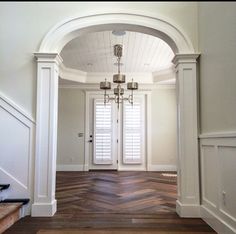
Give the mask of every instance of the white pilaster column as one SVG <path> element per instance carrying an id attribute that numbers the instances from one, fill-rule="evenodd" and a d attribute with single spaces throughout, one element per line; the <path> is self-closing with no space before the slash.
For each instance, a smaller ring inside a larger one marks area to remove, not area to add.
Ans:
<path id="1" fill-rule="evenodd" d="M 182 217 L 200 217 L 200 195 L 199 166 L 198 139 L 198 115 L 197 80 L 197 76 L 196 61 L 199 55 L 200 54 L 177 54 L 172 61 L 175 65 L 176 71 L 177 110 L 178 128 L 178 196 L 176 206 L 177 213 Z"/>
<path id="2" fill-rule="evenodd" d="M 32 216 L 52 216 L 56 211 L 55 188 L 56 163 L 57 143 L 57 120 L 58 98 L 58 72 L 59 66 L 62 60 L 57 53 L 36 53 L 35 56 L 37 60 L 37 105 L 36 128 L 36 141 L 35 164 L 35 178 L 34 201 L 32 207 Z"/>

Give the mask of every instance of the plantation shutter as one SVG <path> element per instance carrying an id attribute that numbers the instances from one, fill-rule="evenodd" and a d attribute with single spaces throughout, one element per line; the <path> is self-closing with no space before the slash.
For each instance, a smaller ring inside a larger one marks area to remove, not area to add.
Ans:
<path id="1" fill-rule="evenodd" d="M 136 98 L 133 105 L 127 102 L 124 102 L 123 109 L 123 163 L 126 164 L 140 164 L 142 163 L 144 139 L 143 133 L 144 131 L 144 110 L 143 106 L 145 101 L 141 98 Z"/>
<path id="2" fill-rule="evenodd" d="M 97 164 L 112 164 L 112 160 L 113 146 L 112 142 L 113 128 L 112 124 L 113 109 L 111 103 L 106 103 L 108 104 L 104 105 L 104 100 L 102 99 L 94 99 L 94 155 L 94 163 Z"/>

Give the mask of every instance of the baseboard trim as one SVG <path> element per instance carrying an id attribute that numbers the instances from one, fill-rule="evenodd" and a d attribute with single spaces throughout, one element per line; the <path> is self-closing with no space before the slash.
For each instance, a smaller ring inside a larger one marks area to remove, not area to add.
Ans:
<path id="1" fill-rule="evenodd" d="M 53 216 L 56 212 L 57 206 L 57 201 L 55 200 L 51 203 L 36 203 L 32 204 L 32 209 L 31 216 L 34 217 L 49 217 Z"/>
<path id="2" fill-rule="evenodd" d="M 69 165 L 71 164 L 67 165 L 57 165 L 57 171 L 84 171 L 84 165 L 82 164 Z"/>
<path id="3" fill-rule="evenodd" d="M 148 171 L 177 171 L 177 166 L 175 165 L 155 165 L 153 164 L 148 166 Z"/>
<path id="4" fill-rule="evenodd" d="M 146 171 L 146 168 L 144 167 L 132 167 L 126 166 L 128 167 L 120 167 L 119 166 L 118 171 Z"/>
<path id="5" fill-rule="evenodd" d="M 201 217 L 202 219 L 218 233 L 236 234 L 236 230 L 223 220 L 211 211 L 205 207 L 203 206 L 202 205 L 200 209 Z"/>
<path id="6" fill-rule="evenodd" d="M 180 217 L 191 218 L 197 218 L 201 217 L 200 212 L 200 205 L 188 204 L 183 204 L 179 201 L 177 199 L 176 204 L 176 211 Z"/>

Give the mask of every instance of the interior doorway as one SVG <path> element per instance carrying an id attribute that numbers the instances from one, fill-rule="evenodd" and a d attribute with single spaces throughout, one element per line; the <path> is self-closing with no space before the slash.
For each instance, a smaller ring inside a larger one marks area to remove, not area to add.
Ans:
<path id="1" fill-rule="evenodd" d="M 147 126 L 146 115 L 146 94 L 136 94 L 133 105 L 125 101 L 119 108 L 115 102 L 104 103 L 103 95 L 89 92 L 87 99 L 89 100 L 86 104 L 86 108 L 89 114 L 89 118 L 85 121 L 89 121 L 88 128 L 84 131 L 88 132 L 89 138 L 88 143 L 89 141 L 89 170 L 107 170 L 111 169 L 116 170 L 147 170 L 146 164 L 147 160 L 146 133 Z"/>
<path id="2" fill-rule="evenodd" d="M 59 66 L 63 62 L 59 54 L 62 49 L 68 42 L 82 34 L 96 30 L 113 29 L 114 25 L 120 27 L 124 27 L 128 30 L 146 33 L 162 39 L 169 45 L 175 54 L 174 61 L 177 81 L 178 125 L 178 190 L 177 211 L 180 216 L 191 217 L 200 217 L 199 171 L 198 148 L 197 95 L 197 82 L 196 61 L 199 55 L 194 53 L 194 48 L 191 42 L 182 30 L 178 29 L 175 25 L 165 20 L 132 13 L 107 13 L 82 17 L 78 17 L 64 21 L 60 24 L 56 25 L 45 37 L 42 42 L 38 53 L 35 53 L 38 65 L 37 74 L 37 118 L 36 141 L 35 180 L 34 202 L 32 206 L 32 216 L 52 216 L 56 211 L 55 189 L 56 163 L 56 152 L 57 138 L 56 134 L 57 118 L 58 84 Z M 86 80 L 86 75 L 80 73 L 75 76 L 81 81 Z"/>

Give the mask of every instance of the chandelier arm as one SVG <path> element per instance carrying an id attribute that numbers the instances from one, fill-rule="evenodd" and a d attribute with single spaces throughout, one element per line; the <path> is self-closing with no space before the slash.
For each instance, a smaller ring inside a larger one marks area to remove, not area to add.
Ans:
<path id="1" fill-rule="evenodd" d="M 111 101 L 115 101 L 115 104 L 116 102 L 119 110 L 120 103 L 121 105 L 124 101 L 128 101 L 128 102 L 133 105 L 134 103 L 133 91 L 138 89 L 138 83 L 133 81 L 133 79 L 132 78 L 132 82 L 128 82 L 127 85 L 127 89 L 130 90 L 131 90 L 131 94 L 127 97 L 124 97 L 124 88 L 122 88 L 121 84 L 124 83 L 125 83 L 125 76 L 124 74 L 120 74 L 120 69 L 122 53 L 122 45 L 116 44 L 118 45 L 114 45 L 114 54 L 117 58 L 118 70 L 118 74 L 114 74 L 113 77 L 113 82 L 118 84 L 116 88 L 114 88 L 114 95 L 116 96 L 110 97 L 107 93 L 108 88 L 110 91 L 111 87 L 111 82 L 108 82 L 105 78 L 105 82 L 100 82 L 100 89 L 102 89 L 105 91 L 104 96 L 104 104 L 108 103 Z"/>

